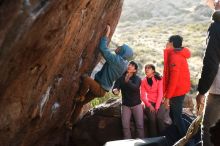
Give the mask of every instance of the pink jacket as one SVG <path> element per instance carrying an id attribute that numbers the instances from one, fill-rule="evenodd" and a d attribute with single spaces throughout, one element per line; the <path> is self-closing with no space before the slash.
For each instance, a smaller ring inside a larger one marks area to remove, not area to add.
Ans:
<path id="1" fill-rule="evenodd" d="M 153 76 L 152 81 L 153 79 L 153 84 L 151 87 L 148 83 L 146 77 L 142 80 L 142 81 L 140 89 L 141 93 L 141 99 L 148 108 L 150 106 L 150 102 L 156 103 L 155 109 L 158 110 L 162 101 L 163 95 L 163 79 L 161 80 L 156 80 Z"/>

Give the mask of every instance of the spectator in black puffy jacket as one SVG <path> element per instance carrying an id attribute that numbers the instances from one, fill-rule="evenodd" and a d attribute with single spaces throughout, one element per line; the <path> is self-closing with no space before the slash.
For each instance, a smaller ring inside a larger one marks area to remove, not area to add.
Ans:
<path id="1" fill-rule="evenodd" d="M 203 140 L 204 146 L 213 146 L 213 144 L 211 144 L 209 131 L 210 127 L 215 124 L 219 118 L 220 120 L 220 11 L 215 11 L 212 17 L 214 21 L 210 26 L 208 30 L 209 34 L 208 37 L 207 46 L 203 62 L 203 66 L 200 81 L 199 79 L 198 90 L 199 93 L 196 98 L 197 102 L 197 103 L 198 110 L 201 104 L 204 104 L 205 99 L 205 95 L 208 91 L 209 89 L 209 95 L 208 95 L 205 109 L 205 113 L 203 123 L 203 134 L 202 138 Z M 218 2 L 217 5 L 220 5 L 220 2 Z"/>

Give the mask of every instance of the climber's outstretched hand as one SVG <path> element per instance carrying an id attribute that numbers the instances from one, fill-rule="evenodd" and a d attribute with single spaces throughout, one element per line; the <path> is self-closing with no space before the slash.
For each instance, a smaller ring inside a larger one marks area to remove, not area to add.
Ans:
<path id="1" fill-rule="evenodd" d="M 108 38 L 110 34 L 111 29 L 109 24 L 108 26 L 107 24 L 106 29 L 106 37 Z"/>

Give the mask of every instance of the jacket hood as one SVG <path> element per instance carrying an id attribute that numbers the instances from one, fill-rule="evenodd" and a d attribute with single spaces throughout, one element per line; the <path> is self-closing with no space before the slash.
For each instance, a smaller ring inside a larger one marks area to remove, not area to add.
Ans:
<path id="1" fill-rule="evenodd" d="M 127 59 L 134 57 L 133 56 L 133 49 L 127 45 L 126 44 L 122 44 L 124 45 L 120 46 L 120 50 L 117 54 L 121 56 L 122 58 Z"/>
<path id="2" fill-rule="evenodd" d="M 220 22 L 220 10 L 218 10 L 214 12 L 212 16 L 212 20 L 216 22 Z"/>
<path id="3" fill-rule="evenodd" d="M 191 54 L 188 48 L 183 48 L 180 50 L 174 50 L 176 54 L 177 53 L 188 59 L 189 57 L 190 59 Z"/>
<path id="4" fill-rule="evenodd" d="M 167 57 L 167 54 L 169 57 L 170 52 L 172 54 L 173 53 L 177 53 L 184 57 L 188 59 L 189 57 L 190 59 L 191 54 L 188 48 L 183 48 L 179 49 L 181 48 L 176 49 L 170 48 L 166 48 L 164 51 L 164 55 L 165 53 Z"/>

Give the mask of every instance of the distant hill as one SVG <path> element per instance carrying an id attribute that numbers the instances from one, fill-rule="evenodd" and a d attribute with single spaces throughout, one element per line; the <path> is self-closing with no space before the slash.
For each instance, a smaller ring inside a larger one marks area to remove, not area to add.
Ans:
<path id="1" fill-rule="evenodd" d="M 207 18 L 209 18 L 211 10 L 207 7 L 204 3 L 205 0 L 177 0 L 179 1 L 173 0 L 126 0 L 124 1 L 123 12 L 121 18 L 121 23 L 128 21 L 130 22 L 134 22 L 146 20 L 165 21 L 169 18 L 173 18 L 168 21 L 168 23 L 175 22 L 180 22 L 178 23 L 201 21 L 207 21 Z"/>

